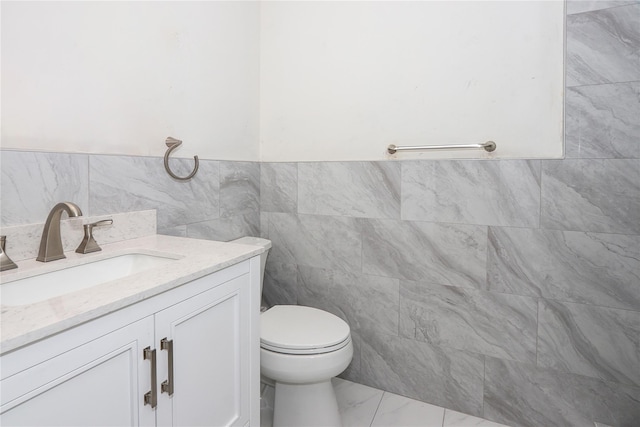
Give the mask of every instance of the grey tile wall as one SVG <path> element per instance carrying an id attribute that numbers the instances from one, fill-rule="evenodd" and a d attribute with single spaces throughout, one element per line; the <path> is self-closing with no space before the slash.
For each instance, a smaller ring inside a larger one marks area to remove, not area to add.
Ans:
<path id="1" fill-rule="evenodd" d="M 436 161 L 262 164 L 261 234 L 272 239 L 274 260 L 268 262 L 265 289 L 272 303 L 295 303 L 323 308 L 349 321 L 357 350 L 345 378 L 514 426 L 587 426 L 595 422 L 615 426 L 637 426 L 640 415 L 640 155 L 640 4 L 636 1 L 569 1 L 567 27 L 566 160 Z"/>
<path id="2" fill-rule="evenodd" d="M 125 156 L 69 154 L 33 152 L 1 151 L 0 156 L 2 163 L 1 199 L 2 203 L 1 222 L 3 226 L 43 222 L 51 208 L 60 201 L 70 201 L 78 204 L 86 215 L 97 215 L 157 209 L 158 233 L 218 240 L 229 240 L 247 235 L 260 235 L 259 201 L 260 197 L 260 167 L 258 163 L 243 162 L 201 161 L 198 173 L 192 180 L 185 182 L 174 180 L 165 172 L 162 158 Z M 193 166 L 191 159 L 172 159 L 172 168 L 177 175 L 186 175 Z"/>

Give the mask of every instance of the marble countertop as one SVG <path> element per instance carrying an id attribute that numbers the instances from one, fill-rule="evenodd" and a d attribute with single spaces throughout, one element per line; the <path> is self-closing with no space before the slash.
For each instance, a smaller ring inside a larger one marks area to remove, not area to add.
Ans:
<path id="1" fill-rule="evenodd" d="M 0 305 L 1 313 L 0 352 L 4 353 L 101 316 L 110 313 L 260 254 L 265 250 L 259 247 L 213 241 L 156 235 L 102 245 L 102 251 L 90 254 L 65 253 L 67 259 L 44 263 L 38 262 L 34 259 L 17 262 L 19 268 L 0 273 L 1 283 L 7 283 L 27 277 L 86 263 L 90 260 L 99 260 L 127 253 L 140 253 L 175 258 L 171 263 L 119 279 L 31 304 L 15 306 Z"/>

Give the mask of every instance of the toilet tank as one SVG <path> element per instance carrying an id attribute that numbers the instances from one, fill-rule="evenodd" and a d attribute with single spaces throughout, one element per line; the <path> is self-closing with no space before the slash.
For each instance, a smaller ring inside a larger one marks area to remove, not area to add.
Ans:
<path id="1" fill-rule="evenodd" d="M 266 262 L 269 250 L 272 246 L 271 241 L 267 239 L 248 236 L 233 240 L 228 243 L 234 243 L 246 245 L 257 246 L 261 247 L 266 249 L 266 251 L 260 255 L 261 266 L 260 285 L 260 295 L 262 295 L 263 284 Z"/>

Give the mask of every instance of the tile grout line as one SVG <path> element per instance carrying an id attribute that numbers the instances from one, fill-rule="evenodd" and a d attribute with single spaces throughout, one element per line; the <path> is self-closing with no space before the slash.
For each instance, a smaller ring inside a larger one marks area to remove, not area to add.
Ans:
<path id="1" fill-rule="evenodd" d="M 377 416 L 377 414 L 385 395 L 388 392 L 384 391 L 383 390 L 382 396 L 381 394 L 380 400 L 377 406 L 370 424 L 369 423 L 369 427 L 372 427 L 375 420 Z"/>

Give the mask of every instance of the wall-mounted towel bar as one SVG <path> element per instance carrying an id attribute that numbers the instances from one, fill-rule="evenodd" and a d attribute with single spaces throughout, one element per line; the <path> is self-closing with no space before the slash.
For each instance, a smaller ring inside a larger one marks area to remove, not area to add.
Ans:
<path id="1" fill-rule="evenodd" d="M 173 173 L 169 166 L 169 156 L 171 152 L 182 144 L 182 141 L 175 138 L 168 136 L 165 142 L 167 147 L 169 147 L 164 156 L 164 166 L 168 174 L 173 178 L 180 181 L 185 181 L 189 180 L 194 177 L 198 170 L 199 166 L 199 162 L 198 155 L 194 156 L 195 165 L 193 170 L 188 176 L 184 177 L 180 177 Z"/>
<path id="2" fill-rule="evenodd" d="M 483 149 L 490 153 L 496 149 L 496 143 L 492 141 L 488 141 L 480 144 L 446 145 L 436 145 L 414 146 L 397 146 L 393 144 L 389 145 L 387 149 L 389 154 L 394 154 L 398 151 L 432 150 L 466 149 Z"/>

